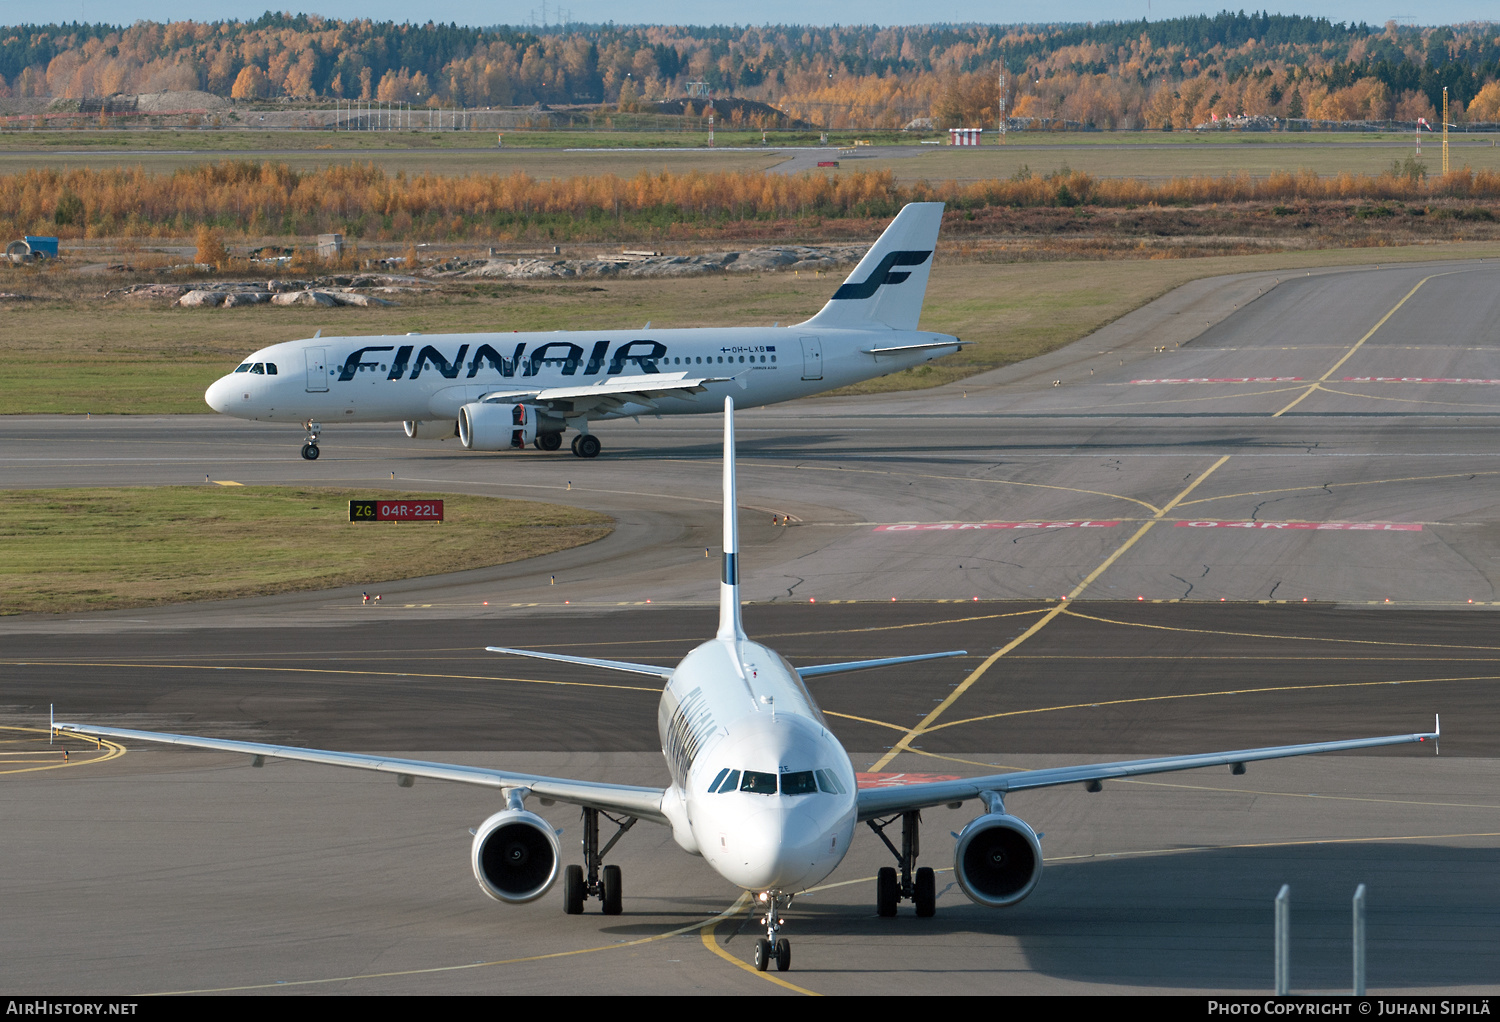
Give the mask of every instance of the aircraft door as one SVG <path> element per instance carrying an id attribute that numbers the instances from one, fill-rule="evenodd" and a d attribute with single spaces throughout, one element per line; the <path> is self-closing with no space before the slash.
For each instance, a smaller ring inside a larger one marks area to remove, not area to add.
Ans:
<path id="1" fill-rule="evenodd" d="M 822 350 L 820 338 L 804 336 L 800 338 L 801 345 L 804 358 L 803 380 L 821 380 L 823 376 Z"/>
<path id="2" fill-rule="evenodd" d="M 323 346 L 305 349 L 306 359 L 306 392 L 326 392 L 328 388 L 328 372 L 326 364 L 326 350 Z"/>

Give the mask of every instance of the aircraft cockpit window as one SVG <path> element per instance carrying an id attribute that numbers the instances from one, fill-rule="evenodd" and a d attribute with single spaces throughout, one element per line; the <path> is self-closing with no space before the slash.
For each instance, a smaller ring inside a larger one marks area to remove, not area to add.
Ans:
<path id="1" fill-rule="evenodd" d="M 277 367 L 275 363 L 266 363 L 266 375 L 277 375 Z"/>
<path id="2" fill-rule="evenodd" d="M 722 793 L 737 790 L 740 777 L 740 771 L 726 768 L 719 772 L 714 781 L 709 787 L 709 793 Z"/>
<path id="3" fill-rule="evenodd" d="M 243 363 L 234 370 L 235 373 L 240 373 L 249 372 L 251 369 L 251 363 Z"/>
<path id="4" fill-rule="evenodd" d="M 253 374 L 257 374 L 264 375 L 265 371 L 264 363 L 256 363 L 251 366 L 250 372 Z"/>
<path id="5" fill-rule="evenodd" d="M 744 774 L 738 790 L 761 794 L 775 794 L 777 790 L 777 777 L 776 773 L 752 771 L 746 770 Z"/>
<path id="6" fill-rule="evenodd" d="M 818 787 L 813 771 L 799 771 L 780 774 L 781 792 L 786 795 L 796 795 L 817 793 Z"/>
<path id="7" fill-rule="evenodd" d="M 846 790 L 832 771 L 825 769 L 815 771 L 817 778 L 819 789 L 824 792 L 834 794 L 846 794 Z"/>

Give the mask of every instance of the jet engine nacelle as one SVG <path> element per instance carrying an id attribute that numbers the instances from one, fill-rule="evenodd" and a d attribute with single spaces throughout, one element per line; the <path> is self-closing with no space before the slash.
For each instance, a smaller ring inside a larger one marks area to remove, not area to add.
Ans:
<path id="1" fill-rule="evenodd" d="M 1030 826 L 1018 818 L 1003 814 L 989 814 L 971 821 L 958 836 L 955 848 L 955 876 L 965 894 L 975 902 L 993 907 L 1005 907 L 1021 901 L 1033 890 L 1042 873 L 1043 857 L 1038 838 Z"/>
<path id="2" fill-rule="evenodd" d="M 460 407 L 457 421 L 459 438 L 466 449 L 478 451 L 494 451 L 525 447 L 535 440 L 541 410 L 534 405 L 473 402 Z"/>
<path id="3" fill-rule="evenodd" d="M 546 820 L 531 812 L 518 809 L 507 809 L 490 817 L 476 830 L 471 853 L 473 871 L 482 889 L 492 898 L 506 903 L 525 903 L 539 898 L 550 889 L 559 872 L 560 850 L 556 832 Z"/>
<path id="4" fill-rule="evenodd" d="M 404 420 L 403 427 L 405 434 L 408 438 L 419 439 L 446 439 L 458 435 L 458 429 L 454 420 Z"/>

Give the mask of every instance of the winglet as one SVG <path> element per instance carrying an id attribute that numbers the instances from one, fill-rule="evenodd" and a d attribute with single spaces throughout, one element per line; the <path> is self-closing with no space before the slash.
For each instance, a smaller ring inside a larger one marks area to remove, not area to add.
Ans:
<path id="1" fill-rule="evenodd" d="M 720 619 L 716 638 L 723 640 L 746 639 L 741 620 L 739 594 L 735 452 L 733 413 L 734 405 L 732 397 L 726 397 L 724 402 L 723 495 L 723 556 L 720 592 Z"/>

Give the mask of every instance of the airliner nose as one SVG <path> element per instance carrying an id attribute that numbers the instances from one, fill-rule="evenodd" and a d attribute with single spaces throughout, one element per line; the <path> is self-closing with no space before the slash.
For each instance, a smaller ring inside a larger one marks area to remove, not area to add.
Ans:
<path id="1" fill-rule="evenodd" d="M 221 413 L 226 413 L 229 403 L 229 392 L 235 383 L 229 375 L 217 380 L 209 386 L 204 395 L 206 403 L 215 411 Z"/>
<path id="2" fill-rule="evenodd" d="M 800 810 L 768 809 L 753 817 L 741 838 L 744 864 L 739 871 L 742 875 L 735 878 L 740 885 L 752 890 L 797 889 L 817 863 L 824 835 L 811 815 Z"/>

